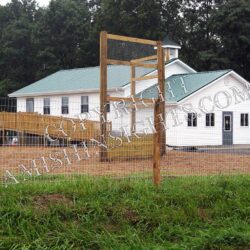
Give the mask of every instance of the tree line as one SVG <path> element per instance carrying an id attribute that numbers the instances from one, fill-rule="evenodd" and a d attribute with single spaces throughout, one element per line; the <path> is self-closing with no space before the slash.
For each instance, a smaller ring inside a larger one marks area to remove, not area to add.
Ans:
<path id="1" fill-rule="evenodd" d="M 250 60 L 250 0 L 244 0 L 104 0 L 52 0 L 47 7 L 40 8 L 36 0 L 13 0 L 8 4 L 0 7 L 0 96 L 5 96 L 9 93 L 18 89 L 61 69 L 76 68 L 99 65 L 99 34 L 102 29 L 112 33 L 151 39 L 161 40 L 167 35 L 182 46 L 180 58 L 198 71 L 222 69 L 228 68 L 233 69 L 248 80 L 250 80 L 249 64 Z"/>

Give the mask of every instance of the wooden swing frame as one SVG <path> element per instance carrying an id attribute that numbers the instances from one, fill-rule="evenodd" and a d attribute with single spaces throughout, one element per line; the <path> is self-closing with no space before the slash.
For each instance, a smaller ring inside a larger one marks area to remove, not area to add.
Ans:
<path id="1" fill-rule="evenodd" d="M 154 124 L 156 132 L 154 133 L 153 144 L 153 178 L 156 185 L 160 184 L 161 177 L 160 172 L 160 161 L 161 155 L 165 154 L 166 134 L 164 129 L 165 119 L 165 68 L 164 53 L 162 43 L 163 42 L 131 37 L 109 34 L 105 31 L 102 31 L 100 35 L 100 109 L 101 143 L 105 144 L 107 141 L 107 111 L 106 107 L 109 102 L 115 102 L 123 100 L 130 102 L 135 102 L 154 103 Z M 153 46 L 157 51 L 156 55 L 135 59 L 130 61 L 114 60 L 108 58 L 108 40 L 112 40 L 135 43 Z M 107 95 L 108 85 L 107 65 L 125 65 L 131 67 L 131 97 L 113 97 Z M 148 79 L 158 79 L 159 90 L 160 90 L 158 98 L 154 100 L 145 98 L 135 98 L 136 90 L 136 81 L 150 80 Z M 136 77 L 136 67 L 152 68 L 157 70 L 157 75 L 138 77 Z M 100 161 L 104 162 L 108 160 L 107 148 L 102 147 L 100 153 Z M 136 116 L 136 112 L 135 108 L 132 108 L 131 117 L 131 126 L 132 130 L 135 130 Z M 156 60 L 158 63 L 149 63 L 150 60 Z"/>

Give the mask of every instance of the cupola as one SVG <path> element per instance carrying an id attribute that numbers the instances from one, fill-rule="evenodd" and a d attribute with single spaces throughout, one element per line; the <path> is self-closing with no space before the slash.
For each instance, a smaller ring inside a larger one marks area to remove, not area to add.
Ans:
<path id="1" fill-rule="evenodd" d="M 162 46 L 164 49 L 165 60 L 168 61 L 172 59 L 178 58 L 179 51 L 181 48 L 181 46 L 177 43 L 172 40 L 167 36 L 166 36 L 163 41 L 163 46 Z"/>

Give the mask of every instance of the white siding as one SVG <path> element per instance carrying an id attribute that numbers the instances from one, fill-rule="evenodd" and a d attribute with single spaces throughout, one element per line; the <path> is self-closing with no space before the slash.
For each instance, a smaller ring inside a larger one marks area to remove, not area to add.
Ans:
<path id="1" fill-rule="evenodd" d="M 222 145 L 222 111 L 228 111 L 233 112 L 233 140 L 234 144 L 250 144 L 250 127 L 240 127 L 240 113 L 250 113 L 250 101 L 247 100 L 237 104 L 231 88 L 234 87 L 244 91 L 243 85 L 230 74 L 215 83 L 206 87 L 187 98 L 179 104 L 178 108 L 174 107 L 167 107 L 166 111 L 167 123 L 167 144 L 173 146 L 192 146 L 215 145 Z M 81 111 L 81 96 L 85 95 L 89 96 L 89 101 L 90 119 L 99 121 L 99 114 L 93 110 L 99 107 L 99 93 L 80 93 L 78 94 L 69 94 L 69 114 L 63 116 L 68 117 L 77 118 Z M 119 117 L 117 117 L 117 112 L 114 111 L 114 107 L 111 103 L 111 111 L 108 115 L 108 120 L 112 122 L 112 127 L 113 131 L 121 131 L 122 127 L 127 129 L 128 133 L 131 129 L 131 109 L 127 113 L 120 110 Z M 150 121 L 153 117 L 153 113 L 152 109 L 142 109 L 137 112 L 136 118 L 137 124 L 137 132 L 142 133 L 145 127 L 150 132 L 152 132 Z M 205 115 L 199 108 L 199 102 L 203 97 L 208 97 L 212 100 L 207 99 L 206 102 L 207 113 L 215 113 L 215 127 L 206 127 L 205 120 Z M 188 127 L 186 117 L 188 113 L 183 111 L 183 106 L 188 107 L 185 105 L 191 105 L 194 110 L 189 111 L 198 113 L 197 127 Z M 61 111 L 61 95 L 50 96 L 51 111 L 51 115 L 58 116 L 62 116 Z M 184 68 L 175 63 L 168 66 L 166 72 L 167 76 L 173 74 L 186 73 Z M 34 97 L 34 111 L 43 114 L 43 98 L 49 96 L 43 96 L 39 97 Z M 226 99 L 223 93 L 217 94 L 221 91 L 227 92 L 231 98 L 231 102 L 229 106 L 223 109 L 216 107 L 214 100 L 217 95 L 218 100 L 221 105 L 226 104 Z M 26 112 L 26 98 L 17 98 L 17 112 Z M 137 83 L 137 92 L 138 92 L 156 83 L 152 80 Z M 130 91 L 128 86 L 124 92 L 108 92 L 112 96 L 129 96 Z M 177 114 L 174 119 L 172 111 Z"/>
<path id="2" fill-rule="evenodd" d="M 234 78 L 228 75 L 227 77 L 208 87 L 184 101 L 181 105 L 191 104 L 194 109 L 198 114 L 198 122 L 197 127 L 187 127 L 186 112 L 181 111 L 177 111 L 178 115 L 178 122 L 176 127 L 171 112 L 172 109 L 168 109 L 167 116 L 167 125 L 169 128 L 167 131 L 167 144 L 174 146 L 189 146 L 218 145 L 222 145 L 222 112 L 227 111 L 233 112 L 233 144 L 250 144 L 250 127 L 240 127 L 240 113 L 246 113 L 250 114 L 250 100 L 243 101 L 237 105 L 233 92 L 230 88 L 235 87 L 244 91 L 243 85 Z M 199 110 L 199 101 L 206 96 L 214 100 L 218 97 L 219 104 L 223 106 L 228 102 L 224 94 L 216 94 L 221 91 L 225 91 L 232 98 L 229 106 L 225 108 L 216 107 L 215 102 L 206 101 L 210 104 L 206 106 L 208 110 L 214 108 L 213 113 L 215 113 L 215 127 L 206 127 L 205 120 L 205 114 Z"/>
<path id="3" fill-rule="evenodd" d="M 78 118 L 81 113 L 81 96 L 89 96 L 89 116 L 82 115 L 83 118 L 87 118 L 98 121 L 100 120 L 99 113 L 99 106 L 100 108 L 99 99 L 99 93 L 84 93 L 80 94 L 59 95 L 53 96 L 44 96 L 34 97 L 34 112 L 41 114 L 43 114 L 43 105 L 44 105 L 43 101 L 44 97 L 50 97 L 50 115 L 56 116 L 60 116 L 72 118 Z M 108 115 L 108 120 L 114 122 L 112 127 L 115 131 L 121 128 L 123 124 L 130 124 L 130 117 L 123 112 L 120 112 L 121 116 L 120 118 L 117 118 L 117 113 L 114 112 L 115 107 L 111 103 L 111 111 Z M 62 114 L 61 109 L 62 100 L 62 96 L 69 96 L 69 114 Z M 17 112 L 26 112 L 26 98 L 17 98 Z M 107 93 L 112 96 L 121 96 L 120 93 L 114 92 Z M 30 98 L 32 97 L 27 97 Z"/>
<path id="4" fill-rule="evenodd" d="M 39 112 L 37 113 L 43 114 L 43 101 L 44 97 L 49 97 L 50 99 L 50 114 L 54 116 L 75 117 L 76 117 L 80 114 L 81 110 L 81 95 L 85 95 L 89 96 L 89 107 L 90 109 L 94 108 L 99 105 L 99 97 L 97 94 L 91 93 L 84 93 L 82 94 L 76 94 L 62 95 L 48 96 L 34 97 L 34 112 Z M 68 96 L 69 98 L 69 114 L 67 115 L 62 115 L 61 111 L 62 97 L 64 96 Z M 26 112 L 26 98 L 21 97 L 23 98 L 17 98 L 17 112 Z"/>

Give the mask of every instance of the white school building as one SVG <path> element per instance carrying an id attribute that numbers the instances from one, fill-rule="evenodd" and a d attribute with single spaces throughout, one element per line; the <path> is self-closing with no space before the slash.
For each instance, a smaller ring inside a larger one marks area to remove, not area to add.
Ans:
<path id="1" fill-rule="evenodd" d="M 203 72 L 198 72 L 179 59 L 178 55 L 181 47 L 167 38 L 163 46 L 170 56 L 170 60 L 165 64 L 166 114 L 166 143 L 170 146 L 209 146 L 243 144 L 250 144 L 250 129 L 249 124 L 250 102 L 250 84 L 233 70 L 223 70 Z M 8 95 L 17 98 L 17 112 L 36 112 L 43 114 L 76 118 L 80 116 L 93 120 L 99 120 L 100 78 L 100 67 L 89 67 L 79 69 L 61 70 L 19 90 Z M 130 87 L 130 67 L 110 65 L 108 69 L 108 92 L 109 96 L 127 97 L 131 96 Z M 116 105 L 111 104 L 108 119 L 112 124 L 113 133 L 127 132 L 131 131 L 131 117 L 130 110 L 120 112 Z M 136 113 L 136 129 L 138 133 L 150 132 L 153 114 L 152 107 L 139 108 Z M 138 97 L 153 98 L 157 96 L 156 79 L 136 81 L 136 93 Z M 136 77 L 155 74 L 151 69 L 137 68 Z"/>

